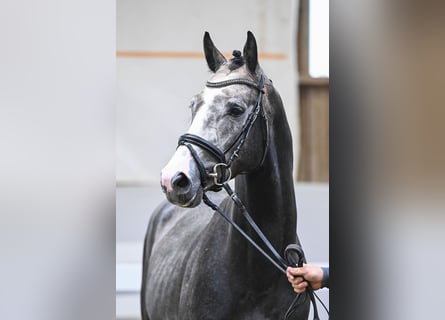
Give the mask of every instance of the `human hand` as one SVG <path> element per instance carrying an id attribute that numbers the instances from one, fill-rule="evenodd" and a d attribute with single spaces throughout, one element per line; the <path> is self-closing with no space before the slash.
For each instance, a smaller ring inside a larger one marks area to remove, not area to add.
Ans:
<path id="1" fill-rule="evenodd" d="M 295 292 L 300 293 L 304 292 L 309 283 L 312 289 L 316 290 L 320 288 L 322 284 L 323 278 L 323 269 L 317 266 L 308 264 L 304 264 L 303 267 L 296 268 L 288 267 L 286 273 L 288 280 L 292 285 Z"/>

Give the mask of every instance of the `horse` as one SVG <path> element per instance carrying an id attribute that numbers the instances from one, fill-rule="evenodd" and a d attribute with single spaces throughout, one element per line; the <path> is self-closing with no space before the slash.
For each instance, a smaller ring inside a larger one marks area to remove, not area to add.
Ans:
<path id="1" fill-rule="evenodd" d="M 229 60 L 216 48 L 208 32 L 204 34 L 203 44 L 206 61 L 211 72 L 211 76 L 204 89 L 191 99 L 192 122 L 187 133 L 180 138 L 178 148 L 161 173 L 161 187 L 167 198 L 155 210 L 150 219 L 144 242 L 141 300 L 142 319 L 147 320 L 203 319 L 208 320 L 244 320 L 283 319 L 287 309 L 296 296 L 284 275 L 271 264 L 236 230 L 211 208 L 202 203 L 207 196 L 216 204 L 255 241 L 259 241 L 259 237 L 229 196 L 223 197 L 219 191 L 222 185 L 234 180 L 235 192 L 244 204 L 254 221 L 275 248 L 282 252 L 288 243 L 300 244 L 296 230 L 297 213 L 294 192 L 292 138 L 280 95 L 259 65 L 257 45 L 254 35 L 249 30 L 242 53 L 236 49 Z M 298 307 L 289 319 L 307 319 L 309 312 L 309 299 L 300 299 Z"/>

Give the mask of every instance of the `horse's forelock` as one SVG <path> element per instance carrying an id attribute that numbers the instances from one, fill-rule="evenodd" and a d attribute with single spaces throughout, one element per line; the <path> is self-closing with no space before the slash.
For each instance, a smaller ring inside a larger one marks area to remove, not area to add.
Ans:
<path id="1" fill-rule="evenodd" d="M 241 67 L 245 64 L 245 61 L 244 57 L 233 57 L 235 58 L 231 58 L 228 62 L 228 67 L 230 71 L 236 70 L 237 69 Z"/>

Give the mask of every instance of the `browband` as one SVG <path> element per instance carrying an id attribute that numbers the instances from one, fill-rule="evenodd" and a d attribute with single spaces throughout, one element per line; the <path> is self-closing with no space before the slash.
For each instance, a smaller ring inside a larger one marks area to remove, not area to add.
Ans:
<path id="1" fill-rule="evenodd" d="M 259 91 L 263 91 L 263 87 L 262 83 L 258 84 L 248 79 L 239 78 L 237 79 L 231 79 L 218 82 L 212 82 L 208 81 L 206 82 L 206 86 L 212 88 L 219 88 L 231 85 L 238 84 L 242 84 L 247 85 L 256 89 Z"/>

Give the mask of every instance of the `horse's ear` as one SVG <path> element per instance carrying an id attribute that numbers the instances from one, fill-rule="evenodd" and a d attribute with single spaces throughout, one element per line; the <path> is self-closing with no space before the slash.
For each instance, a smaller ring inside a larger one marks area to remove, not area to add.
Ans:
<path id="1" fill-rule="evenodd" d="M 207 63 L 210 69 L 214 72 L 216 72 L 222 64 L 226 62 L 226 59 L 221 52 L 217 49 L 212 41 L 208 32 L 205 32 L 203 41 L 204 51 Z"/>
<path id="2" fill-rule="evenodd" d="M 246 60 L 247 66 L 249 70 L 251 73 L 255 73 L 256 68 L 258 64 L 258 58 L 257 45 L 256 40 L 252 32 L 248 31 L 247 34 L 247 39 L 243 50 L 243 54 Z"/>

